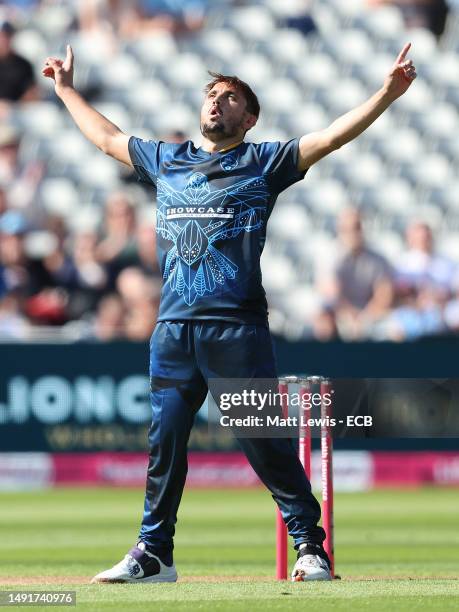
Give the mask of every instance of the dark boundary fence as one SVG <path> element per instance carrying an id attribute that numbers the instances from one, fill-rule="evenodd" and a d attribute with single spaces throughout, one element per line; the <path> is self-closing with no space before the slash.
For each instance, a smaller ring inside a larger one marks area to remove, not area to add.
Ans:
<path id="1" fill-rule="evenodd" d="M 96 450 L 115 451 L 144 451 L 146 447 L 146 431 L 149 419 L 148 382 L 148 343 L 113 343 L 35 344 L 0 344 L 0 452 L 22 451 L 89 452 Z M 315 374 L 344 379 L 383 378 L 410 378 L 459 379 L 459 337 L 422 340 L 411 343 L 328 343 L 306 342 L 291 343 L 279 338 L 275 338 L 279 374 Z M 366 438 L 336 440 L 336 448 L 343 449 L 402 450 L 459 450 L 459 438 L 424 438 L 415 439 Z M 197 450 L 235 450 L 232 438 L 215 444 L 206 437 L 207 426 L 199 422 L 191 440 L 191 448 Z M 46 399 L 47 389 L 56 390 L 56 385 L 61 391 L 57 399 Z M 87 415 L 83 405 L 85 400 L 91 404 Z"/>

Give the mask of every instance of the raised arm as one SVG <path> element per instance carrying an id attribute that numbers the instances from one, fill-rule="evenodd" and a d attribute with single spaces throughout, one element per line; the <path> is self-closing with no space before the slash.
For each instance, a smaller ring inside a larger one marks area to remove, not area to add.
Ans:
<path id="1" fill-rule="evenodd" d="M 73 87 L 73 68 L 74 60 L 72 48 L 68 44 L 65 61 L 52 57 L 47 58 L 42 73 L 45 77 L 52 78 L 55 82 L 55 91 L 58 97 L 62 100 L 78 127 L 85 136 L 101 150 L 108 155 L 132 167 L 128 147 L 129 136 L 124 133 L 114 124 L 88 104 L 80 94 Z"/>
<path id="2" fill-rule="evenodd" d="M 303 136 L 300 140 L 299 149 L 298 166 L 300 170 L 305 170 L 325 156 L 354 139 L 367 129 L 396 99 L 405 93 L 416 77 L 415 69 L 412 60 L 406 60 L 406 56 L 412 43 L 407 43 L 398 56 L 383 84 L 382 88 L 361 105 L 338 118 L 326 129 Z"/>

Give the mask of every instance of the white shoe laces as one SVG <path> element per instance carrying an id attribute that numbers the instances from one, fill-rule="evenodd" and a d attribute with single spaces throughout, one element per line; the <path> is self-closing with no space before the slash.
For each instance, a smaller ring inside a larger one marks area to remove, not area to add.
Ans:
<path id="1" fill-rule="evenodd" d="M 296 561 L 292 574 L 292 581 L 312 579 L 319 579 L 324 580 L 330 578 L 330 571 L 328 565 L 324 559 L 318 555 L 310 554 L 305 554 Z"/>
<path id="2" fill-rule="evenodd" d="M 302 564 L 307 565 L 312 565 L 312 567 L 324 567 L 327 565 L 323 559 L 317 555 L 304 555 L 299 559 L 301 564 L 302 561 Z"/>
<path id="3" fill-rule="evenodd" d="M 326 562 L 318 555 L 307 554 L 302 556 L 297 560 L 296 565 L 297 570 L 302 566 L 319 568 L 328 569 Z"/>

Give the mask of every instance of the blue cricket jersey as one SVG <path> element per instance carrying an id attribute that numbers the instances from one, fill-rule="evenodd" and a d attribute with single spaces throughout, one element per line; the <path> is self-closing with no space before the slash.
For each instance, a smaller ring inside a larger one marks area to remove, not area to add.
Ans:
<path id="1" fill-rule="evenodd" d="M 256 144 L 244 142 L 226 152 L 210 153 L 195 147 L 191 141 L 177 144 L 143 140 L 132 136 L 129 141 L 130 156 L 139 179 L 155 186 L 157 191 L 157 253 L 163 281 L 158 321 L 185 320 L 221 320 L 251 324 L 267 324 L 267 304 L 262 282 L 260 258 L 265 243 L 266 225 L 278 195 L 286 188 L 303 178 L 306 173 L 297 169 L 298 138 L 285 143 L 271 142 Z"/>

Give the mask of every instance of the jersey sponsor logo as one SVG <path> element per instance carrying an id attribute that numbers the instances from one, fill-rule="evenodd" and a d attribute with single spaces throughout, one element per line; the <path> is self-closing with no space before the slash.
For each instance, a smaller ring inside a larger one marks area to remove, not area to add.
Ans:
<path id="1" fill-rule="evenodd" d="M 220 163 L 221 166 L 224 171 L 228 172 L 236 168 L 239 162 L 239 159 L 237 155 L 233 153 L 230 153 L 221 158 Z"/>
<path id="2" fill-rule="evenodd" d="M 167 220 L 182 218 L 217 218 L 230 219 L 234 217 L 234 207 L 210 207 L 212 206 L 204 207 L 186 207 L 181 206 L 177 207 L 171 207 L 166 210 L 166 214 Z"/>
<path id="3" fill-rule="evenodd" d="M 244 232 L 258 231 L 263 226 L 269 193 L 265 179 L 261 177 L 255 177 L 238 181 L 226 188 L 211 190 L 207 177 L 203 173 L 196 172 L 191 175 L 183 191 L 176 191 L 168 182 L 158 179 L 157 186 L 157 233 L 165 240 L 172 242 L 172 246 L 168 250 L 164 265 L 163 276 L 170 291 L 175 292 L 182 297 L 187 305 L 192 305 L 198 298 L 224 288 L 228 281 L 236 278 L 239 267 L 218 249 L 216 243 L 221 241 L 234 239 Z"/>

